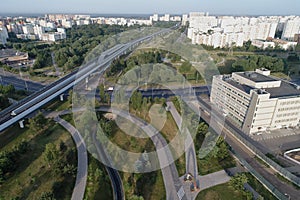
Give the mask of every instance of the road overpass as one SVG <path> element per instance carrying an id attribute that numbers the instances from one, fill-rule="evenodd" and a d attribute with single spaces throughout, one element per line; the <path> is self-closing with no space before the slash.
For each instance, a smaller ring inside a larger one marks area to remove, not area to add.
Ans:
<path id="1" fill-rule="evenodd" d="M 93 73 L 97 71 L 102 73 L 109 68 L 111 62 L 116 58 L 120 56 L 125 54 L 140 44 L 146 41 L 151 40 L 154 36 L 162 35 L 170 31 L 172 29 L 164 29 L 152 34 L 132 41 L 124 44 L 120 44 L 102 53 L 101 56 L 89 62 L 83 67 L 79 70 L 74 71 L 68 75 L 58 80 L 47 86 L 38 92 L 22 100 L 16 104 L 0 112 L 0 132 L 17 122 L 22 126 L 22 121 L 26 116 L 40 108 L 42 106 L 71 88 L 76 84 L 86 79 Z"/>

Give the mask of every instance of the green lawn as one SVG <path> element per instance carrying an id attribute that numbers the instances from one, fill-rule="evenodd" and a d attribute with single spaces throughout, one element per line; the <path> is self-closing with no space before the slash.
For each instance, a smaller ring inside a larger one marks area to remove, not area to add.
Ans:
<path id="1" fill-rule="evenodd" d="M 32 134 L 30 130 L 26 129 L 19 129 L 16 125 L 5 132 L 0 136 L 1 144 L 1 151 L 7 150 L 7 151 L 11 150 L 13 146 L 17 144 L 22 140 L 29 141 L 30 147 L 30 152 L 28 152 L 19 156 L 17 163 L 15 163 L 16 169 L 13 173 L 7 174 L 5 182 L 0 187 L 0 196 L 5 199 L 9 199 L 17 197 L 24 199 L 37 199 L 44 192 L 48 192 L 52 190 L 52 187 L 55 182 L 65 186 L 60 188 L 57 199 L 70 199 L 75 182 L 75 177 L 72 176 L 68 177 L 64 177 L 54 172 L 54 169 L 47 164 L 44 159 L 43 154 L 46 144 L 53 143 L 58 146 L 61 141 L 63 141 L 68 149 L 59 155 L 62 157 L 68 157 L 71 165 L 77 166 L 77 156 L 75 146 L 71 137 L 68 132 L 52 121 L 48 123 L 49 127 L 43 133 L 37 134 Z"/>
<path id="2" fill-rule="evenodd" d="M 196 200 L 239 200 L 246 199 L 246 196 L 241 193 L 243 192 L 236 191 L 228 184 L 230 183 L 226 183 L 224 184 L 218 185 L 204 190 L 199 192 L 198 197 L 197 195 Z"/>
<path id="3" fill-rule="evenodd" d="M 44 106 L 42 107 L 45 109 L 53 111 L 61 111 L 65 110 L 70 109 L 70 104 L 68 100 L 67 100 L 65 96 L 64 99 L 65 97 L 64 101 L 60 101 L 57 97 L 57 99 L 52 101 L 48 103 Z"/>
<path id="4" fill-rule="evenodd" d="M 115 124 L 113 127 L 113 131 L 110 137 L 111 142 L 117 145 L 121 148 L 127 151 L 139 153 L 143 152 L 146 150 L 148 152 L 154 151 L 155 149 L 154 145 L 150 138 L 141 138 L 132 136 L 128 134 L 127 134 L 123 131 Z M 137 135 L 144 131 L 139 128 L 135 127 L 130 121 L 127 125 L 125 122 L 124 126 L 125 130 L 130 130 L 132 135 Z M 123 119 L 125 120 L 124 122 L 128 121 L 128 120 Z M 144 136 L 147 133 L 143 133 Z"/>
<path id="5" fill-rule="evenodd" d="M 167 118 L 165 123 L 163 127 L 160 132 L 161 132 L 162 136 L 163 135 L 167 142 L 168 142 L 172 141 L 174 137 L 178 134 L 178 129 L 177 125 L 170 112 L 165 113 L 167 114 Z"/>

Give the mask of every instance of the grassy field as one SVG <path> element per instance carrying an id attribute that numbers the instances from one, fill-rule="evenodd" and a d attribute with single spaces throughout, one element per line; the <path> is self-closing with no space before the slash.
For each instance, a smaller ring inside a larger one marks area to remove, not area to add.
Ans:
<path id="1" fill-rule="evenodd" d="M 51 191 L 54 183 L 63 185 L 65 186 L 60 188 L 58 196 L 55 197 L 58 199 L 70 199 L 75 182 L 75 177 L 71 176 L 66 178 L 56 173 L 44 160 L 43 154 L 46 144 L 53 143 L 58 146 L 62 140 L 68 149 L 60 156 L 72 158 L 70 163 L 77 167 L 76 149 L 71 137 L 68 132 L 58 125 L 51 121 L 46 131 L 42 133 L 35 135 L 28 129 L 21 129 L 17 127 L 17 125 L 9 129 L 0 136 L 1 146 L 1 151 L 10 151 L 14 145 L 19 143 L 22 140 L 29 141 L 30 147 L 30 152 L 20 156 L 15 164 L 17 166 L 15 171 L 7 176 L 7 178 L 4 183 L 0 187 L 0 196 L 5 199 L 19 198 L 24 199 L 38 199 L 42 193 Z"/>
<path id="2" fill-rule="evenodd" d="M 65 97 L 64 101 L 59 101 L 61 100 L 57 99 L 48 103 L 44 106 L 42 107 L 45 109 L 53 111 L 61 111 L 71 108 L 70 105 L 69 101 L 68 101 L 65 96 L 64 99 Z"/>
<path id="3" fill-rule="evenodd" d="M 167 117 L 166 121 L 163 127 L 160 132 L 161 132 L 162 136 L 163 135 L 167 142 L 170 142 L 178 133 L 179 135 L 178 130 L 178 128 L 176 123 L 173 118 L 170 112 L 167 112 L 166 118 Z"/>
<path id="4" fill-rule="evenodd" d="M 239 200 L 246 199 L 246 196 L 241 193 L 243 192 L 236 191 L 228 184 L 230 183 L 226 183 L 224 184 L 218 185 L 211 188 L 206 189 L 202 191 L 200 191 L 196 199 L 197 200 Z"/>
<path id="5" fill-rule="evenodd" d="M 154 145 L 150 138 L 140 138 L 132 136 L 127 134 L 121 130 L 116 126 L 115 125 L 111 140 L 111 142 L 117 145 L 121 148 L 128 151 L 137 153 L 144 152 L 145 150 L 148 152 L 154 151 L 155 149 Z M 142 131 L 141 129 L 134 129 L 136 128 L 130 130 L 135 131 L 137 131 L 135 132 Z M 132 134 L 136 134 L 134 133 L 132 132 Z"/>
<path id="6" fill-rule="evenodd" d="M 42 83 L 49 84 L 57 80 L 58 78 L 59 77 L 44 76 L 30 76 L 30 78 L 33 82 L 34 81 Z"/>

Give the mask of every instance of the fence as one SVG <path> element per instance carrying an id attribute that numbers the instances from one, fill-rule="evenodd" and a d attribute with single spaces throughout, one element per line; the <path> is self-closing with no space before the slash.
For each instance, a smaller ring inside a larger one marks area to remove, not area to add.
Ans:
<path id="1" fill-rule="evenodd" d="M 289 171 L 281 166 L 265 155 L 258 149 L 246 139 L 241 135 L 244 133 L 239 134 L 240 132 L 240 130 L 239 129 L 235 130 L 227 125 L 227 123 L 226 122 L 225 127 L 226 129 L 230 130 L 233 135 L 237 138 L 246 146 L 258 156 L 256 157 L 258 157 L 268 165 L 276 171 L 281 175 L 296 185 L 300 187 L 300 178 L 293 174 Z"/>
<path id="2" fill-rule="evenodd" d="M 246 161 L 240 156 L 233 151 L 235 150 L 231 150 L 231 151 L 234 155 L 239 161 L 252 175 L 272 193 L 275 197 L 281 200 L 284 200 L 289 198 L 283 194 L 279 191 L 269 182 L 262 176 L 257 172 L 256 171 L 256 170 L 249 165 L 247 161 Z"/>

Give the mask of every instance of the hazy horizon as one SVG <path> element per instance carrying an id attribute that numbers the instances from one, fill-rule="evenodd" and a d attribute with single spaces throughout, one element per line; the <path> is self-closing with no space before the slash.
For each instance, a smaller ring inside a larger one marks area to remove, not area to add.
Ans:
<path id="1" fill-rule="evenodd" d="M 208 12 L 214 15 L 237 15 L 241 16 L 276 15 L 300 15 L 299 4 L 299 0 L 287 0 L 283 1 L 275 0 L 266 0 L 262 1 L 258 0 L 246 0 L 242 2 L 239 0 L 204 0 L 200 1 L 190 0 L 184 0 L 164 1 L 154 0 L 141 2 L 140 0 L 112 0 L 108 1 L 94 0 L 87 0 L 83 1 L 79 0 L 54 0 L 50 1 L 36 0 L 18 1 L 20 0 L 2 0 L 0 10 L 0 14 L 35 14 L 58 13 L 68 14 L 69 13 L 75 13 L 105 15 L 149 15 L 155 13 L 162 14 L 166 13 L 175 14 L 182 14 L 192 12 Z"/>

